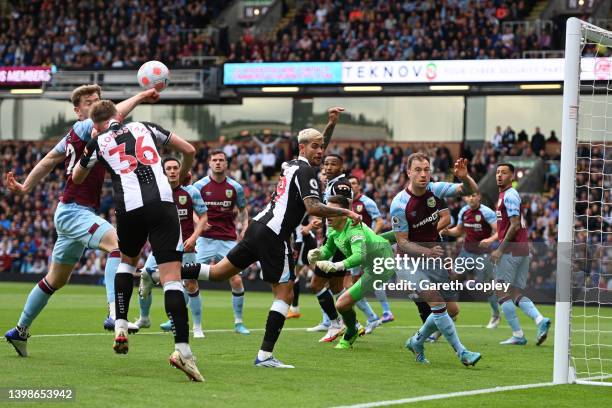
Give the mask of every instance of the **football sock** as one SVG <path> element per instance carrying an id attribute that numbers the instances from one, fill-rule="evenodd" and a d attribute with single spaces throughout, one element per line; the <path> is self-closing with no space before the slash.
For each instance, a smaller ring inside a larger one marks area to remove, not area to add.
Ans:
<path id="1" fill-rule="evenodd" d="M 152 303 L 152 297 L 153 297 L 152 293 L 146 298 L 144 298 L 139 296 L 139 300 L 140 316 L 144 318 L 148 318 L 150 314 L 150 310 Z"/>
<path id="2" fill-rule="evenodd" d="M 243 316 L 244 296 L 245 292 L 243 286 L 239 291 L 235 291 L 235 289 L 232 289 L 232 304 L 234 315 L 235 320 L 235 324 L 243 322 Z"/>
<path id="3" fill-rule="evenodd" d="M 197 326 L 201 326 L 202 320 L 202 303 L 201 294 L 198 288 L 194 293 L 188 293 L 189 301 L 188 300 L 189 307 L 191 311 L 193 322 L 193 324 Z"/>
<path id="4" fill-rule="evenodd" d="M 115 283 L 114 278 L 118 267 L 121 261 L 121 255 L 119 249 L 116 249 L 107 254 L 106 263 L 104 271 L 104 279 L 108 303 L 115 302 Z"/>
<path id="5" fill-rule="evenodd" d="M 431 308 L 432 314 L 434 318 L 434 321 L 438 329 L 445 337 L 448 342 L 454 349 L 458 356 L 460 356 L 462 352 L 466 350 L 460 341 L 456 331 L 455 325 L 452 319 L 447 312 L 446 305 L 442 304 L 443 305 L 438 305 Z"/>
<path id="6" fill-rule="evenodd" d="M 390 305 L 388 301 L 386 291 L 381 289 L 379 290 L 375 290 L 375 295 L 379 302 L 380 302 L 383 312 L 383 313 L 387 313 L 391 312 Z"/>
<path id="7" fill-rule="evenodd" d="M 47 282 L 46 278 L 42 278 L 38 283 L 31 291 L 27 299 L 23 310 L 18 322 L 18 326 L 23 327 L 29 327 L 38 315 L 46 305 L 50 297 L 56 290 Z"/>
<path id="8" fill-rule="evenodd" d="M 331 292 L 328 288 L 324 288 L 316 294 L 319 303 L 321 308 L 330 320 L 335 320 L 338 318 L 338 314 L 334 304 L 334 300 L 333 296 Z"/>
<path id="9" fill-rule="evenodd" d="M 499 300 L 501 307 L 503 313 L 506 320 L 511 327 L 513 336 L 520 338 L 524 336 L 516 311 L 516 307 L 511 298 L 510 297 L 506 297 Z"/>
<path id="10" fill-rule="evenodd" d="M 300 285 L 300 284 L 299 277 L 295 279 L 293 289 L 293 299 L 292 304 L 291 306 L 295 308 L 299 306 Z"/>
<path id="11" fill-rule="evenodd" d="M 363 298 L 356 302 L 356 306 L 366 315 L 368 322 L 371 322 L 379 319 L 379 318 L 373 310 L 370 305 L 368 301 L 364 298 Z"/>
<path id="12" fill-rule="evenodd" d="M 117 269 L 115 277 L 115 298 L 116 320 L 127 320 L 130 300 L 132 295 L 134 285 L 133 274 L 137 268 L 126 263 L 120 263 Z"/>
<path id="13" fill-rule="evenodd" d="M 163 284 L 164 294 L 165 311 L 168 317 L 171 321 L 175 344 L 187 344 L 189 339 L 189 335 L 188 318 L 184 295 L 184 289 L 182 283 L 178 281 L 170 281 Z M 186 357 L 190 357 L 190 355 L 185 354 L 185 347 L 181 346 L 181 348 L 176 348 Z"/>
<path id="14" fill-rule="evenodd" d="M 487 297 L 492 310 L 494 316 L 499 316 L 499 307 L 497 295 L 494 293 L 493 293 Z"/>
<path id="15" fill-rule="evenodd" d="M 437 329 L 436 323 L 435 323 L 433 314 L 430 314 L 426 319 L 422 326 L 413 337 L 418 345 L 423 345 L 428 337 L 432 335 Z"/>
<path id="16" fill-rule="evenodd" d="M 275 344 L 279 337 L 282 329 L 284 325 L 287 313 L 288 313 L 289 305 L 282 300 L 278 299 L 275 299 L 270 309 L 266 324 L 265 332 L 260 351 L 271 353 L 273 351 Z"/>
<path id="17" fill-rule="evenodd" d="M 421 301 L 417 301 L 413 302 L 415 303 L 418 309 L 420 317 L 423 323 L 426 321 L 430 314 L 431 314 L 432 310 L 428 304 L 427 302 Z"/>
<path id="18" fill-rule="evenodd" d="M 538 325 L 543 319 L 543 317 L 533 302 L 527 297 L 523 296 L 519 296 L 514 304 L 517 306 L 529 317 Z"/>
<path id="19" fill-rule="evenodd" d="M 351 307 L 349 310 L 341 312 L 340 313 L 342 316 L 344 323 L 346 327 L 346 331 L 344 335 L 344 340 L 348 340 L 352 337 L 357 333 L 356 323 L 357 323 L 355 310 Z"/>

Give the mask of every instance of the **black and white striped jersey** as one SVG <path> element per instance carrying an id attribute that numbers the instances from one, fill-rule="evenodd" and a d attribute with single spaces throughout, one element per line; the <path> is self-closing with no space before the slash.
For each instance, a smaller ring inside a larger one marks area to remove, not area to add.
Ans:
<path id="1" fill-rule="evenodd" d="M 341 174 L 336 177 L 328 181 L 326 188 L 324 192 L 324 202 L 327 203 L 328 199 L 333 196 L 338 195 L 344 196 L 350 200 L 354 199 L 353 198 L 353 193 L 352 188 L 348 179 L 345 174 Z"/>
<path id="2" fill-rule="evenodd" d="M 283 164 L 283 169 L 276 190 L 271 196 L 271 200 L 267 205 L 254 219 L 254 220 L 264 224 L 278 235 L 283 241 L 288 241 L 295 229 L 301 222 L 306 212 L 304 200 L 309 197 L 313 197 L 320 200 L 320 184 L 314 169 L 305 158 L 299 157 L 298 159 L 287 162 Z"/>
<path id="3" fill-rule="evenodd" d="M 172 189 L 163 171 L 162 160 L 156 146 L 167 144 L 172 136 L 170 132 L 155 124 L 147 122 L 134 122 L 123 124 L 116 122 L 111 122 L 109 129 L 90 141 L 85 149 L 84 156 L 92 156 L 86 164 L 88 168 L 93 166 L 98 160 L 105 164 L 111 175 L 114 193 L 116 211 L 123 212 L 131 211 L 149 204 L 164 201 L 174 203 Z"/>

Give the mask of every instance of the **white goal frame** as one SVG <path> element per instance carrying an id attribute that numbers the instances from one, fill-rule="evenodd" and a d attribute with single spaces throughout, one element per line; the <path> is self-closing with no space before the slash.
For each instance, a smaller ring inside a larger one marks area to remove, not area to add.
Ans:
<path id="1" fill-rule="evenodd" d="M 571 383 L 612 386 L 612 382 L 603 382 L 601 377 L 577 380 L 570 365 L 571 319 L 571 287 L 573 228 L 574 220 L 576 177 L 576 156 L 578 129 L 581 62 L 582 47 L 586 41 L 593 40 L 612 48 L 612 33 L 603 29 L 575 18 L 568 18 L 566 25 L 566 35 L 563 98 L 560 185 L 556 295 L 555 312 L 554 353 L 553 384 Z"/>

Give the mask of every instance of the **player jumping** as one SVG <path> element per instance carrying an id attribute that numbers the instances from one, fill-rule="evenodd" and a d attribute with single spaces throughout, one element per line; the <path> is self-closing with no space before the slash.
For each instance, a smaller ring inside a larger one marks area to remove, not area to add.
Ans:
<path id="1" fill-rule="evenodd" d="M 78 185 L 73 182 L 72 172 L 91 135 L 93 123 L 89 117 L 89 112 L 92 105 L 100 100 L 101 88 L 97 85 L 85 85 L 77 88 L 72 92 L 71 101 L 78 119 L 67 134 L 33 169 L 23 184 L 17 182 L 12 171 L 6 174 L 6 185 L 13 194 L 27 195 L 59 164 L 64 161 L 66 176 L 65 188 L 54 215 L 54 222 L 57 232 L 57 239 L 54 246 L 48 273 L 32 290 L 29 294 L 16 327 L 8 331 L 4 337 L 12 344 L 19 355 L 23 357 L 27 356 L 27 340 L 30 326 L 46 305 L 51 296 L 67 283 L 74 268 L 86 248 L 103 250 L 109 254 L 104 271 L 109 314 L 104 323 L 104 329 L 114 330 L 115 322 L 115 302 L 114 277 L 120 261 L 116 229 L 107 221 L 96 215 L 105 176 L 105 169 L 101 164 L 94 167 L 83 183 Z M 140 93 L 118 104 L 117 109 L 121 116 L 125 117 L 141 102 L 156 102 L 160 95 L 156 90 L 152 89 Z M 131 323 L 129 327 L 130 332 L 138 332 L 138 327 Z"/>
<path id="2" fill-rule="evenodd" d="M 180 171 L 179 180 L 184 180 L 193 162 L 195 154 L 195 148 L 177 135 L 168 131 L 153 123 L 133 122 L 123 125 L 119 121 L 115 105 L 110 100 L 99 101 L 92 109 L 91 116 L 96 128 L 102 132 L 88 143 L 79 163 L 75 167 L 73 179 L 77 183 L 83 182 L 91 170 L 100 161 L 109 169 L 113 183 L 113 196 L 115 204 L 121 261 L 115 276 L 116 316 L 114 350 L 120 354 L 128 353 L 128 319 L 129 304 L 133 289 L 133 277 L 142 248 L 148 239 L 158 264 L 161 282 L 163 286 L 166 312 L 173 323 L 175 350 L 168 359 L 171 365 L 183 371 L 191 380 L 201 382 L 203 378 L 198 369 L 188 343 L 189 338 L 188 321 L 184 292 L 180 277 L 183 244 L 180 223 L 171 187 L 163 171 L 157 145 L 164 146 L 183 154 L 183 166 Z"/>

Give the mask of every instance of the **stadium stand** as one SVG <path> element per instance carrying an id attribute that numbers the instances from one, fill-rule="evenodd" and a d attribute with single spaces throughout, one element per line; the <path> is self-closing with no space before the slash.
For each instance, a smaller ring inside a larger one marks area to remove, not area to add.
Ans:
<path id="1" fill-rule="evenodd" d="M 266 41 L 258 41 L 249 33 L 245 34 L 239 42 L 231 43 L 227 55 L 228 61 L 234 62 L 289 61 L 348 61 L 393 60 L 522 58 L 522 51 L 549 50 L 554 43 L 550 32 L 530 30 L 526 32 L 522 25 L 508 26 L 502 30 L 502 22 L 524 19 L 536 1 L 518 1 L 514 2 L 494 1 L 469 2 L 465 1 L 393 1 L 371 2 L 356 0 L 341 2 L 320 0 L 304 2 L 290 24 L 276 32 L 276 37 Z"/>
<path id="2" fill-rule="evenodd" d="M 53 65 L 63 68 L 115 68 L 136 67 L 149 60 L 161 60 L 171 67 L 179 66 L 182 56 L 215 56 L 219 54 L 210 36 L 203 30 L 221 11 L 228 3 L 222 0 L 188 1 L 177 0 L 160 2 L 124 1 L 92 1 L 35 0 L 31 1 L 13 1 L 12 11 L 0 19 L 0 65 Z"/>
<path id="3" fill-rule="evenodd" d="M 213 37 L 206 29 L 229 3 L 219 0 L 195 1 L 137 2 L 36 0 L 12 2 L 12 11 L 0 18 L 0 65 L 53 65 L 60 68 L 121 68 L 136 67 L 149 59 L 164 61 L 170 68 L 194 66 L 199 61 L 197 57 L 220 57 L 232 62 L 281 61 L 327 61 L 521 58 L 523 51 L 549 50 L 555 45 L 555 36 L 547 30 L 526 30 L 522 24 L 502 26 L 503 22 L 521 20 L 529 13 L 535 1 L 523 0 L 515 2 L 493 1 L 391 1 L 371 2 L 356 0 L 342 2 L 326 0 L 304 1 L 284 27 L 277 27 L 272 37 L 256 36 L 248 26 L 239 41 L 227 44 L 227 37 Z"/>

